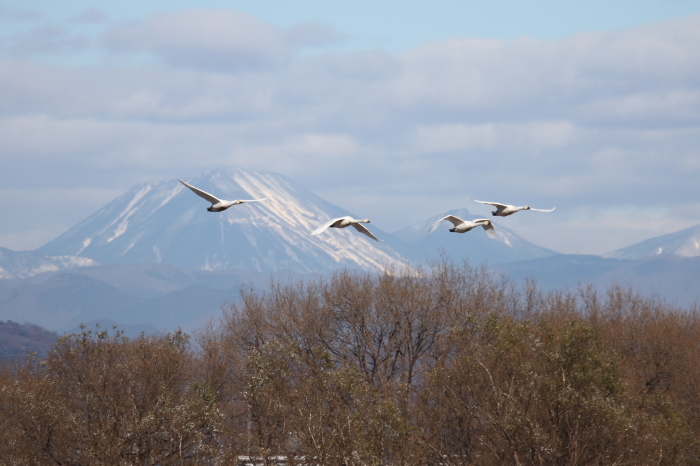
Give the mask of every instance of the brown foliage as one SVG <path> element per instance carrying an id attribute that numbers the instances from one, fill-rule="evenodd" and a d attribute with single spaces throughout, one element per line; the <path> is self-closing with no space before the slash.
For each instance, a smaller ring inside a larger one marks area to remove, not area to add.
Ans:
<path id="1" fill-rule="evenodd" d="M 482 268 L 439 263 L 425 270 L 391 271 L 378 275 L 343 272 L 329 278 L 272 284 L 266 294 L 243 290 L 240 300 L 197 336 L 202 350 L 192 354 L 184 334 L 130 340 L 101 333 L 76 335 L 60 340 L 46 359 L 0 375 L 1 429 L 0 456 L 16 463 L 105 464 L 276 463 L 284 456 L 288 463 L 323 464 L 563 464 L 700 464 L 700 318 L 695 310 L 682 310 L 615 285 L 602 295 L 590 286 L 571 291 L 543 292 L 531 281 L 520 288 Z"/>
<path id="2" fill-rule="evenodd" d="M 132 340 L 102 332 L 86 332 L 61 338 L 45 360 L 29 362 L 2 386 L 2 407 L 5 415 L 14 422 L 3 432 L 2 459 L 10 464 L 169 464 L 185 460 L 195 462 L 201 458 L 216 456 L 208 445 L 216 438 L 219 413 L 207 390 L 197 385 L 188 374 L 191 363 L 186 336 L 178 333 L 164 337 L 142 337 Z"/>

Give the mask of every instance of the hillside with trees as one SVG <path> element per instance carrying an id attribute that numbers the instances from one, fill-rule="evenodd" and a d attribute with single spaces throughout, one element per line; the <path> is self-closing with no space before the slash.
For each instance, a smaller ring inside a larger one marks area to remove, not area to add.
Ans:
<path id="1" fill-rule="evenodd" d="M 5 322 L 0 321 L 0 359 L 25 359 L 31 351 L 42 357 L 47 355 L 49 348 L 56 342 L 58 335 L 54 332 L 49 331 L 37 325 L 25 323 L 21 324 L 9 320 Z"/>
<path id="2" fill-rule="evenodd" d="M 531 282 L 519 287 L 484 268 L 439 263 L 425 269 L 395 270 L 380 274 L 340 272 L 328 277 L 274 283 L 265 293 L 248 290 L 220 318 L 191 338 L 181 332 L 130 339 L 118 333 L 90 330 L 60 338 L 48 354 L 19 368 L 7 366 L 0 373 L 0 457 L 9 464 L 271 464 L 285 459 L 290 464 L 443 464 L 447 465 L 606 464 L 700 464 L 700 315 L 697 308 L 679 308 L 616 285 L 602 292 L 590 287 L 561 291 L 543 291 Z"/>

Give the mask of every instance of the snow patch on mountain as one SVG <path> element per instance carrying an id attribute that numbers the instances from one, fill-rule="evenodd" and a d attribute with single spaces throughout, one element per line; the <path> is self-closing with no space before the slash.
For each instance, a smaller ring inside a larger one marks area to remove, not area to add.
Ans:
<path id="1" fill-rule="evenodd" d="M 48 272 L 52 272 L 81 267 L 89 267 L 98 265 L 96 261 L 88 258 L 67 255 L 57 256 L 48 256 L 30 251 L 16 252 L 4 248 L 0 248 L 0 279 L 24 278 Z"/>
<path id="2" fill-rule="evenodd" d="M 91 242 L 91 238 L 88 238 L 84 240 L 82 244 L 82 248 L 77 251 L 75 255 L 79 255 L 83 250 L 89 246 Z"/>

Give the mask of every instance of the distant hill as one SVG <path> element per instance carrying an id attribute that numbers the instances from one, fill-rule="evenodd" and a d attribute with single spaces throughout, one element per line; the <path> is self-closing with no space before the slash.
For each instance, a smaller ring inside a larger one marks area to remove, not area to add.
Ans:
<path id="1" fill-rule="evenodd" d="M 23 359 L 27 357 L 30 352 L 36 352 L 38 357 L 45 357 L 50 347 L 54 344 L 58 337 L 57 333 L 46 330 L 34 324 L 20 324 L 12 321 L 0 322 L 0 359 Z"/>
<path id="2" fill-rule="evenodd" d="M 549 289 L 560 289 L 576 286 L 580 283 L 595 283 L 604 275 L 620 269 L 633 261 L 608 259 L 593 255 L 563 255 L 498 265 L 493 269 L 503 273 L 515 281 L 522 281 L 528 278 L 535 279 L 539 285 Z"/>
<path id="3" fill-rule="evenodd" d="M 167 265 L 145 264 L 89 268 L 44 274 L 29 278 L 13 280 L 0 280 L 0 319 L 23 320 L 39 323 L 44 327 L 58 332 L 73 331 L 80 323 L 93 324 L 99 322 L 106 328 L 116 325 L 122 329 L 128 330 L 132 328 L 156 331 L 173 330 L 178 327 L 188 330 L 194 329 L 207 321 L 211 316 L 220 314 L 222 305 L 237 299 L 241 287 L 263 288 L 269 283 L 270 275 L 251 272 L 220 272 L 192 271 Z"/>
<path id="4" fill-rule="evenodd" d="M 611 252 L 604 255 L 605 258 L 624 259 L 642 259 L 660 255 L 672 255 L 682 257 L 696 257 L 700 256 L 700 224 L 677 232 L 656 237 Z"/>
<path id="5" fill-rule="evenodd" d="M 552 290 L 570 288 L 574 288 L 580 284 L 592 284 L 602 291 L 611 285 L 631 286 L 643 295 L 659 297 L 670 303 L 685 306 L 700 304 L 700 257 L 681 257 L 668 254 L 633 260 L 612 259 L 589 255 L 559 255 L 548 258 L 496 265 L 493 269 L 503 273 L 516 282 L 521 282 L 526 278 L 533 278 L 540 287 Z"/>

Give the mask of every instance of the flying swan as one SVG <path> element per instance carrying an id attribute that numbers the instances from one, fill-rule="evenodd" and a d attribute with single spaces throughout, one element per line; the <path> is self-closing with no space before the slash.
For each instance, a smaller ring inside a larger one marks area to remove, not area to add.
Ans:
<path id="1" fill-rule="evenodd" d="M 238 200 L 230 201 L 222 200 L 206 192 L 188 184 L 181 180 L 179 180 L 180 182 L 191 190 L 196 194 L 206 200 L 213 204 L 207 208 L 207 211 L 214 212 L 220 212 L 225 210 L 234 205 L 241 204 L 247 202 L 253 202 L 262 201 L 268 199 L 267 197 L 262 199 L 250 200 Z"/>
<path id="2" fill-rule="evenodd" d="M 354 227 L 358 231 L 379 242 L 380 240 L 376 237 L 364 226 L 360 223 L 370 223 L 370 220 L 366 219 L 362 220 L 354 219 L 348 215 L 343 217 L 337 218 L 330 220 L 312 232 L 312 235 L 317 235 L 323 232 L 330 227 L 331 228 L 344 228 L 350 226 Z"/>
<path id="3" fill-rule="evenodd" d="M 435 230 L 438 224 L 444 220 L 450 221 L 454 226 L 454 228 L 449 229 L 450 232 L 465 233 L 479 226 L 483 228 L 491 239 L 495 238 L 495 229 L 491 221 L 487 219 L 476 219 L 472 221 L 466 221 L 451 215 L 449 215 L 442 218 L 433 224 L 429 230 L 430 233 Z"/>
<path id="4" fill-rule="evenodd" d="M 537 209 L 532 208 L 529 206 L 515 206 L 492 202 L 481 201 L 469 198 L 476 202 L 489 205 L 496 207 L 496 211 L 492 211 L 492 215 L 497 216 L 505 217 L 515 213 L 522 210 L 530 210 L 542 212 L 551 212 L 555 210 L 555 207 L 549 210 Z"/>

